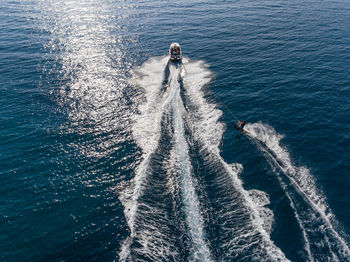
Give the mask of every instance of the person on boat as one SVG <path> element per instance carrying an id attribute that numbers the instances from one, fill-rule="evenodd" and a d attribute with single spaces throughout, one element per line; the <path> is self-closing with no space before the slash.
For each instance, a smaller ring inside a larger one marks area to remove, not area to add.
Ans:
<path id="1" fill-rule="evenodd" d="M 240 130 L 244 130 L 244 127 L 246 123 L 246 120 L 242 121 L 243 122 L 239 121 L 238 120 L 237 126 Z"/>

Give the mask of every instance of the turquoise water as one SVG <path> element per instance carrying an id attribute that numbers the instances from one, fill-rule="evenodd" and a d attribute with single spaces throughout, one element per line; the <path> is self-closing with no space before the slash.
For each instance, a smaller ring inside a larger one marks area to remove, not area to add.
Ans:
<path id="1" fill-rule="evenodd" d="M 0 8 L 0 126 L 0 261 L 350 261 L 350 255 L 350 181 L 348 177 L 350 158 L 350 120 L 350 4 L 346 1 L 194 1 L 190 2 L 152 1 L 14 1 L 4 0 Z M 167 52 L 171 42 L 180 42 L 184 57 L 182 64 L 168 63 Z M 238 119 L 247 121 L 246 134 L 240 134 L 233 126 Z"/>

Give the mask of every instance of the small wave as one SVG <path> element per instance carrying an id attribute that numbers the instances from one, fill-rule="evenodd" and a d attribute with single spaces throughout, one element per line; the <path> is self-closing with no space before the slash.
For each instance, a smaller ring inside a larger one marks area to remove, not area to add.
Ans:
<path id="1" fill-rule="evenodd" d="M 257 210 L 258 210 L 259 216 L 262 220 L 263 221 L 262 226 L 267 233 L 271 235 L 272 229 L 272 227 L 274 219 L 274 215 L 272 211 L 267 207 L 270 203 L 269 197 L 268 196 L 265 192 L 258 190 L 249 190 L 249 195 L 255 205 Z"/>

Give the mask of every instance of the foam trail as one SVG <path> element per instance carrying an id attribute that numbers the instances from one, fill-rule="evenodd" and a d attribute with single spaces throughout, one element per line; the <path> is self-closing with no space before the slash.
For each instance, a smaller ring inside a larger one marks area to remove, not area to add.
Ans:
<path id="1" fill-rule="evenodd" d="M 291 206 L 294 212 L 294 214 L 299 226 L 300 226 L 302 232 L 304 243 L 304 247 L 307 253 L 307 258 L 308 256 L 309 261 L 313 262 L 314 260 L 314 259 L 311 253 L 310 242 L 307 236 L 306 230 L 305 227 L 304 227 L 300 217 L 296 210 L 297 210 L 290 195 L 286 189 L 287 187 L 284 183 L 280 177 L 278 177 L 279 180 L 281 185 L 285 192 Z"/>
<path id="2" fill-rule="evenodd" d="M 293 187 L 309 206 L 310 213 L 301 219 L 302 214 L 296 210 L 299 208 L 294 205 L 299 204 L 289 196 L 288 196 L 296 213 L 297 221 L 303 224 L 304 233 L 310 235 L 312 228 L 305 230 L 304 227 L 308 227 L 312 222 L 321 220 L 322 225 L 313 230 L 323 231 L 324 244 L 328 246 L 329 251 L 333 261 L 341 261 L 350 257 L 350 250 L 347 244 L 340 234 L 335 230 L 334 225 L 337 223 L 332 212 L 328 206 L 325 198 L 317 187 L 314 179 L 306 167 L 298 167 L 294 166 L 287 149 L 280 145 L 280 141 L 283 137 L 275 132 L 273 128 L 267 125 L 260 123 L 256 123 L 252 124 L 248 124 L 246 128 L 249 137 L 256 140 L 256 144 L 262 143 L 265 146 L 259 146 L 259 149 L 262 150 L 286 176 Z"/>
<path id="3" fill-rule="evenodd" d="M 162 86 L 164 71 L 168 62 L 168 57 L 162 57 L 160 58 L 153 58 L 148 61 L 140 68 L 134 71 L 134 75 L 131 82 L 144 90 L 145 102 L 139 105 L 139 112 L 141 113 L 134 116 L 134 124 L 132 129 L 134 137 L 138 145 L 142 150 L 144 154 L 152 153 L 157 146 L 161 130 L 161 119 L 165 109 L 171 99 L 169 92 L 172 90 L 167 90 L 168 93 L 162 94 Z M 171 95 L 175 95 L 174 91 Z"/>
<path id="4" fill-rule="evenodd" d="M 170 74 L 168 87 L 164 89 L 163 85 L 163 74 L 167 64 L 168 58 L 159 59 L 151 59 L 140 68 L 134 72 L 135 76 L 132 80 L 134 84 L 143 88 L 146 101 L 139 106 L 140 114 L 135 116 L 134 120 L 133 133 L 135 139 L 137 143 L 143 151 L 143 159 L 141 163 L 137 168 L 135 176 L 131 182 L 132 186 L 125 189 L 120 196 L 120 198 L 125 208 L 125 213 L 130 231 L 130 235 L 124 242 L 119 254 L 121 262 L 130 259 L 131 251 L 131 247 L 135 238 L 142 247 L 137 249 L 142 253 L 148 257 L 157 257 L 150 248 L 157 240 L 153 239 L 151 232 L 145 231 L 137 232 L 137 227 L 141 226 L 136 220 L 138 215 L 140 204 L 150 210 L 154 209 L 150 206 L 139 202 L 146 189 L 148 177 L 152 172 L 153 158 L 158 147 L 162 131 L 162 117 L 166 116 L 173 119 L 174 133 L 174 143 L 175 145 L 171 151 L 167 173 L 171 173 L 174 168 L 179 175 L 179 183 L 186 221 L 189 231 L 189 235 L 192 241 L 192 251 L 191 260 L 196 261 L 211 261 L 211 255 L 208 247 L 205 241 L 203 226 L 203 219 L 201 218 L 199 201 L 195 191 L 195 187 L 191 175 L 191 165 L 188 153 L 188 146 L 185 137 L 184 123 L 182 118 L 184 109 L 180 94 L 180 86 L 178 80 L 181 72 L 181 68 L 170 65 Z M 152 228 L 155 225 L 144 225 L 148 228 Z M 156 234 L 157 229 L 155 227 L 152 234 Z M 143 210 L 140 214 L 144 214 Z"/>
<path id="5" fill-rule="evenodd" d="M 120 194 L 120 199 L 124 206 L 125 213 L 130 231 L 130 236 L 124 241 L 119 255 L 121 261 L 125 261 L 130 253 L 130 246 L 135 235 L 135 218 L 139 204 L 138 200 L 144 189 L 143 185 L 145 182 L 150 162 L 150 158 L 157 146 L 160 137 L 161 127 L 161 117 L 166 107 L 171 100 L 171 96 L 176 93 L 161 95 L 164 68 L 166 67 L 168 61 L 167 57 L 151 59 L 137 70 L 134 71 L 134 75 L 131 82 L 145 90 L 146 102 L 139 106 L 140 114 L 135 115 L 134 120 L 133 135 L 137 143 L 143 151 L 143 160 L 136 170 L 135 175 L 133 179 L 131 188 L 127 188 Z"/>
<path id="6" fill-rule="evenodd" d="M 260 246 L 259 254 L 249 254 L 253 257 L 260 259 L 265 259 L 271 261 L 288 261 L 282 251 L 275 245 L 271 239 L 264 220 L 259 212 L 259 207 L 254 203 L 251 193 L 243 188 L 242 181 L 237 177 L 242 168 L 240 164 L 236 164 L 234 169 L 221 158 L 219 147 L 224 129 L 224 125 L 219 122 L 222 112 L 214 107 L 216 106 L 207 102 L 205 98 L 204 89 L 210 80 L 211 72 L 207 69 L 207 65 L 200 61 L 195 62 L 185 61 L 186 75 L 184 79 L 184 83 L 189 103 L 192 108 L 189 111 L 191 121 L 193 124 L 192 129 L 196 140 L 200 142 L 208 153 L 210 159 L 214 159 L 225 170 L 225 174 L 218 178 L 217 183 L 221 183 L 220 178 L 223 182 L 228 180 L 224 177 L 229 175 L 233 187 L 238 194 L 240 201 L 232 207 L 243 205 L 241 213 L 245 214 L 247 210 L 249 214 L 248 224 L 241 229 L 241 234 L 232 231 L 233 236 L 226 245 L 231 245 L 237 253 L 244 249 L 257 250 L 250 246 L 255 245 Z M 249 240 L 247 247 L 240 244 L 246 240 Z M 225 213 L 222 217 L 230 217 L 231 214 Z M 229 230 L 226 225 L 223 230 Z M 232 210 L 226 212 L 237 212 Z"/>
<path id="7" fill-rule="evenodd" d="M 272 226 L 274 218 L 274 215 L 272 211 L 265 206 L 270 205 L 270 201 L 267 194 L 265 192 L 253 189 L 254 190 L 249 190 L 249 195 L 255 205 L 257 210 L 258 210 L 259 216 L 262 220 L 262 226 L 267 233 L 271 234 L 272 230 Z"/>
<path id="8" fill-rule="evenodd" d="M 228 173 L 230 174 L 232 181 L 235 187 L 240 193 L 243 197 L 245 206 L 250 210 L 251 218 L 251 222 L 253 226 L 254 230 L 256 230 L 262 238 L 261 244 L 262 246 L 270 257 L 271 261 L 288 261 L 288 260 L 280 249 L 276 246 L 274 244 L 270 237 L 269 233 L 265 229 L 265 221 L 261 217 L 259 213 L 259 209 L 257 207 L 256 203 L 253 202 L 253 198 L 249 195 L 251 194 L 243 188 L 242 181 L 238 177 L 238 172 L 234 172 L 226 162 L 220 157 L 220 160 Z"/>
<path id="9" fill-rule="evenodd" d="M 306 230 L 303 224 L 291 197 L 289 193 L 288 192 L 286 184 L 285 184 L 280 176 L 277 176 L 278 179 L 285 193 L 294 212 L 295 217 L 301 229 L 303 237 L 305 250 L 307 253 L 308 260 L 312 262 L 314 261 L 313 257 L 311 253 L 310 244 L 310 242 L 307 236 Z M 261 151 L 270 156 L 270 159 L 274 159 L 272 155 L 259 143 L 258 144 L 255 140 L 251 140 Z M 277 162 L 273 163 L 268 162 L 271 164 L 272 168 L 275 168 L 274 165 L 275 164 L 279 165 L 278 164 Z"/>
<path id="10" fill-rule="evenodd" d="M 171 68 L 173 76 L 172 75 L 170 88 L 176 90 L 177 94 L 172 103 L 174 127 L 175 145 L 175 150 L 178 160 L 180 175 L 180 188 L 181 188 L 187 224 L 189 228 L 189 232 L 192 240 L 193 249 L 191 261 L 211 261 L 211 255 L 208 247 L 204 239 L 203 220 L 200 214 L 200 207 L 198 197 L 195 191 L 195 187 L 191 175 L 191 165 L 188 150 L 188 145 L 185 138 L 185 133 L 181 110 L 184 113 L 184 108 L 181 99 L 178 79 L 180 71 L 172 66 Z"/>

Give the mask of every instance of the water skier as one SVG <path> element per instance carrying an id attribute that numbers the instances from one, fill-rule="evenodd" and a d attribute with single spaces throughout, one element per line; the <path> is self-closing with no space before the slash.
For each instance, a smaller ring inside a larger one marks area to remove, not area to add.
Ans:
<path id="1" fill-rule="evenodd" d="M 239 120 L 235 126 L 236 128 L 242 132 L 245 132 L 244 127 L 246 123 L 246 120 L 242 121 L 243 122 L 240 121 Z"/>

